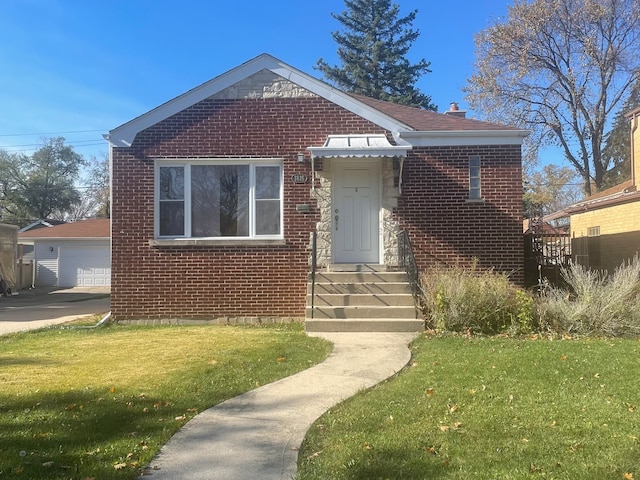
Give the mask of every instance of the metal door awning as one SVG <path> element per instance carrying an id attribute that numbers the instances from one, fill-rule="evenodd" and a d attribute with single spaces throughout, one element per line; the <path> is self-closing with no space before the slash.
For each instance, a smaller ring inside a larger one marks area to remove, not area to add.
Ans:
<path id="1" fill-rule="evenodd" d="M 320 147 L 307 147 L 311 154 L 312 179 L 315 179 L 315 158 L 366 158 L 377 157 L 398 158 L 400 167 L 399 178 L 399 187 L 401 192 L 401 183 L 404 160 L 411 146 L 404 146 L 392 145 L 384 134 L 352 134 L 346 135 L 343 134 L 339 135 L 328 135 L 324 145 Z M 315 190 L 315 182 L 312 182 L 312 189 Z"/>
<path id="2" fill-rule="evenodd" d="M 349 135 L 329 135 L 326 140 L 323 146 L 317 147 L 307 147 L 311 154 L 312 158 L 337 158 L 370 157 L 404 157 L 412 147 L 404 146 L 391 145 L 384 134 L 351 134 Z"/>

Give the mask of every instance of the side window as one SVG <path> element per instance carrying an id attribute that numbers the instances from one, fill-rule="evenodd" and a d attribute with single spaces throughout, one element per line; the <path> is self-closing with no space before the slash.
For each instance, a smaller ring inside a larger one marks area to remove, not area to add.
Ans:
<path id="1" fill-rule="evenodd" d="M 182 166 L 168 166 L 159 168 L 159 190 L 158 194 L 159 204 L 159 236 L 184 236 L 185 202 L 185 168 Z"/>
<path id="2" fill-rule="evenodd" d="M 256 227 L 256 235 L 272 235 L 281 233 L 280 221 L 281 203 L 281 175 L 279 166 L 257 166 L 256 169 L 255 207 Z"/>
<path id="3" fill-rule="evenodd" d="M 469 200 L 481 200 L 481 162 L 479 156 L 469 156 Z"/>

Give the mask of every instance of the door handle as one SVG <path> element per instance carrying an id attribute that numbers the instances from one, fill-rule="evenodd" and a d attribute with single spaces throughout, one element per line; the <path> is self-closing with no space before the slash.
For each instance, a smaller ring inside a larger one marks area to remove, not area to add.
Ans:
<path id="1" fill-rule="evenodd" d="M 338 226 L 339 216 L 337 215 L 333 218 L 335 218 L 335 230 L 338 231 Z"/>

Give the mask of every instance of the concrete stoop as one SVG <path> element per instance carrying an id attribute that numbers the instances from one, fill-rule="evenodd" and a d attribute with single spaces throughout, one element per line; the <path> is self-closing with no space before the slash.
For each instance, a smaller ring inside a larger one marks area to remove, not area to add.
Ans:
<path id="1" fill-rule="evenodd" d="M 365 265 L 332 267 L 327 271 L 317 272 L 315 278 L 315 296 L 312 309 L 311 278 L 308 283 L 305 328 L 307 332 L 415 332 L 424 330 L 424 320 L 418 319 L 415 304 L 406 272 L 385 271 L 383 267 Z"/>

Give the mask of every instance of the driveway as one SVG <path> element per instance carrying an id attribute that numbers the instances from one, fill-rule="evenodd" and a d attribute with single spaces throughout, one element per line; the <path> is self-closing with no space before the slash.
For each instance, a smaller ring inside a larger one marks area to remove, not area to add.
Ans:
<path id="1" fill-rule="evenodd" d="M 11 297 L 0 297 L 0 334 L 16 332 L 39 328 L 68 322 L 85 316 L 106 313 L 110 310 L 109 288 L 102 287 L 88 288 L 77 287 L 68 289 L 53 289 L 39 288 L 27 290 L 21 290 Z"/>

